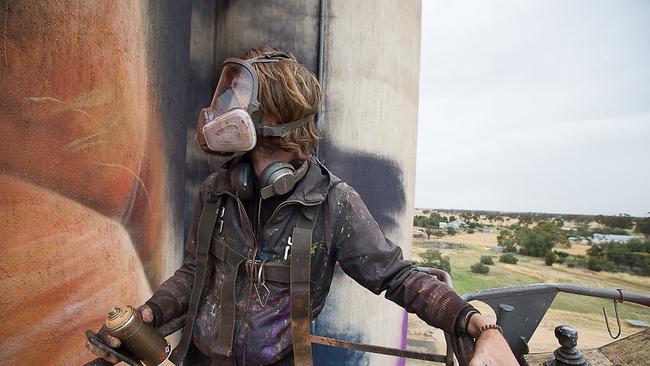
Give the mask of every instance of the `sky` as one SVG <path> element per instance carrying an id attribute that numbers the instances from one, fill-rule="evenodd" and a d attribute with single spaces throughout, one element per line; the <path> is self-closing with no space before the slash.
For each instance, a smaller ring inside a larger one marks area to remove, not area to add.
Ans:
<path id="1" fill-rule="evenodd" d="M 647 217 L 650 210 L 650 1 L 537 0 L 533 1 L 458 1 L 422 0 L 422 15 L 419 114 L 415 206 L 421 208 L 440 208 L 586 214 L 628 214 Z"/>

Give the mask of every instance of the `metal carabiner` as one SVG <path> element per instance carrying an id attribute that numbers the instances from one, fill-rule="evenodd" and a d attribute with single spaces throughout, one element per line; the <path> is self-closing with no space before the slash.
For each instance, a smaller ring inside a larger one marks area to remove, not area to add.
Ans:
<path id="1" fill-rule="evenodd" d="M 289 259 L 288 258 L 289 252 L 292 246 L 292 238 L 293 237 L 289 236 L 287 241 L 287 245 L 285 248 L 284 255 L 284 259 L 285 261 Z"/>
<path id="2" fill-rule="evenodd" d="M 257 275 L 257 281 L 254 282 L 254 286 L 258 300 L 259 305 L 265 306 L 268 300 L 270 293 L 269 289 L 265 283 L 264 273 L 263 269 L 266 262 L 260 262 L 259 269 Z M 258 286 L 262 286 L 264 290 L 264 295 L 260 295 L 260 291 Z"/>
<path id="3" fill-rule="evenodd" d="M 618 307 L 618 303 L 622 303 L 623 301 L 623 296 L 622 289 L 616 289 L 618 290 L 620 295 L 620 299 L 613 299 L 615 312 L 617 326 L 618 328 L 618 332 L 615 337 L 611 331 L 607 314 L 605 307 L 602 308 L 606 326 L 609 334 L 612 339 L 617 339 L 621 334 L 621 330 L 620 317 Z"/>

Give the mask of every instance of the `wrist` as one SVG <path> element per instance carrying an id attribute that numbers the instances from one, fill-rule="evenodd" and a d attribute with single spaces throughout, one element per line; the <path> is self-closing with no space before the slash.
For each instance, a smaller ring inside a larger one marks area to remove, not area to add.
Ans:
<path id="1" fill-rule="evenodd" d="M 469 319 L 469 323 L 467 325 L 467 333 L 472 337 L 477 334 L 480 328 L 485 325 L 487 325 L 490 323 L 480 314 L 475 314 Z"/>

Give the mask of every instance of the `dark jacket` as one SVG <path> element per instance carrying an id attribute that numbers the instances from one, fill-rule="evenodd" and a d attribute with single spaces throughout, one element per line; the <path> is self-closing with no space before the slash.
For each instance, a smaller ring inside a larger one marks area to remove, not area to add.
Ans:
<path id="1" fill-rule="evenodd" d="M 431 325 L 453 334 L 457 316 L 469 306 L 453 290 L 432 276 L 418 271 L 412 263 L 404 260 L 401 249 L 385 237 L 356 191 L 331 173 L 316 158 L 311 158 L 308 172 L 287 200 L 279 205 L 256 238 L 243 204 L 233 191 L 229 182 L 227 169 L 223 168 L 205 180 L 195 206 L 183 266 L 159 287 L 148 303 L 154 304 L 157 323 L 162 324 L 185 312 L 187 308 L 193 283 L 196 239 L 198 220 L 208 191 L 212 189 L 223 196 L 222 204 L 225 208 L 225 222 L 222 234 L 213 233 L 212 242 L 222 241 L 244 256 L 252 257 L 257 246 L 257 257 L 272 262 L 283 260 L 287 240 L 295 226 L 300 205 L 322 205 L 322 210 L 316 222 L 311 249 L 311 302 L 313 319 L 321 312 L 328 294 L 336 261 L 344 272 L 366 288 L 376 294 L 386 291 L 385 297 L 415 314 Z M 289 284 L 266 281 L 270 294 L 265 307 L 258 304 L 256 291 L 243 270 L 239 272 L 236 287 L 237 320 L 235 324 L 234 355 L 238 364 L 268 365 L 278 361 L 291 353 Z M 194 329 L 193 342 L 200 352 L 215 361 L 224 359 L 213 349 L 220 327 L 221 311 L 219 295 L 225 276 L 225 266 L 217 259 L 202 299 Z"/>

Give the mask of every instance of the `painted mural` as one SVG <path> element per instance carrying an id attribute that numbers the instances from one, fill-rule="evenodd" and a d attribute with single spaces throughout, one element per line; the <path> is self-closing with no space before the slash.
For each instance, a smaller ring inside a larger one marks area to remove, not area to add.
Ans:
<path id="1" fill-rule="evenodd" d="M 417 108 L 410 104 L 418 98 L 405 98 L 398 108 L 381 108 L 396 101 L 386 90 L 412 90 L 417 96 L 417 74 L 397 79 L 404 85 L 388 85 L 386 80 L 396 69 L 405 70 L 417 56 L 419 41 L 411 35 L 419 31 L 419 1 L 408 7 L 396 1 L 389 10 L 362 2 L 295 0 L 278 2 L 194 0 L 190 1 L 0 0 L 0 304 L 3 316 L 0 331 L 0 365 L 80 365 L 94 358 L 84 347 L 84 330 L 97 328 L 113 305 L 140 304 L 180 265 L 184 233 L 190 214 L 190 202 L 200 182 L 219 161 L 208 163 L 192 143 L 197 111 L 210 102 L 220 61 L 254 46 L 270 44 L 290 51 L 316 72 L 322 65 L 327 97 L 321 120 L 326 142 L 320 151 L 327 164 L 356 187 L 381 225 L 409 251 L 415 148 L 406 148 L 415 136 Z M 403 310 L 380 307 L 378 297 L 355 288 L 344 279 L 328 298 L 328 305 L 315 328 L 320 332 L 376 344 L 399 345 L 405 338 Z M 374 358 L 356 352 L 315 350 L 316 362 L 332 364 L 402 364 L 404 360 Z M 379 28 L 390 24 L 392 38 L 382 47 L 375 47 L 383 33 L 360 31 L 361 24 Z M 411 55 L 398 58 L 368 57 L 388 49 Z M 401 15 L 410 27 L 393 29 L 395 15 Z M 351 297 L 360 304 L 358 313 L 347 311 Z M 395 130 L 371 128 L 383 123 Z M 364 85 L 353 78 L 362 74 Z"/>
<path id="2" fill-rule="evenodd" d="M 155 59 L 165 46 L 156 30 L 162 20 L 153 16 L 175 12 L 152 3 L 131 1 L 117 2 L 71 0 L 67 1 L 0 1 L 0 224 L 0 304 L 4 313 L 0 334 L 0 361 L 7 365 L 61 365 L 82 364 L 94 358 L 84 347 L 84 329 L 97 329 L 112 305 L 141 304 L 180 262 L 183 231 L 182 211 L 184 198 L 185 125 L 177 120 L 187 110 L 177 101 L 170 101 L 173 92 L 162 88 L 174 83 L 168 76 L 175 67 L 173 57 L 160 61 Z"/>

